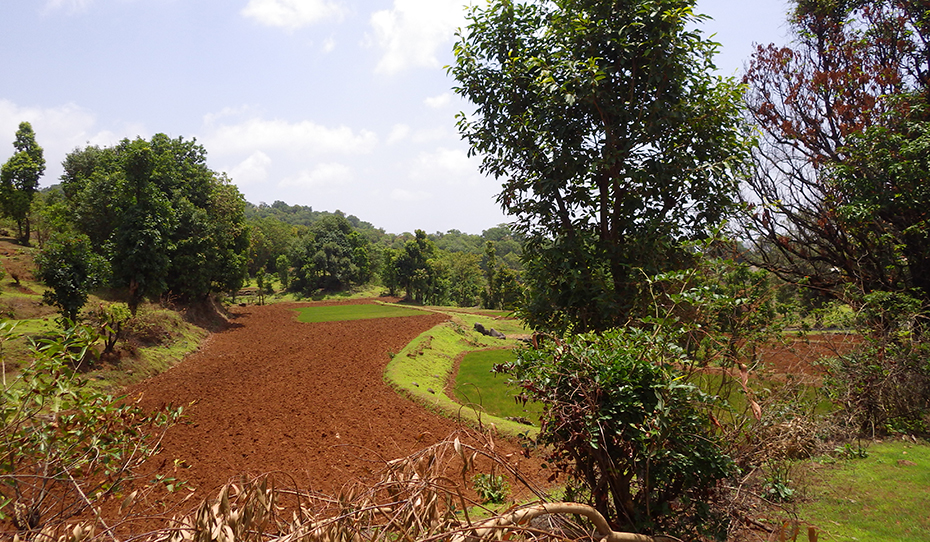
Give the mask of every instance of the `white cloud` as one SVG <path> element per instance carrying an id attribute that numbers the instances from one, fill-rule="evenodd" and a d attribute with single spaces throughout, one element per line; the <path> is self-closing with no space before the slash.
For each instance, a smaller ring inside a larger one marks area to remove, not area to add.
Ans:
<path id="1" fill-rule="evenodd" d="M 450 137 L 450 130 L 443 126 L 436 126 L 434 127 L 417 129 L 412 137 L 412 141 L 416 143 L 427 143 L 444 140 L 448 140 Z"/>
<path id="2" fill-rule="evenodd" d="M 257 150 L 265 151 L 280 150 L 301 156 L 335 153 L 350 154 L 371 152 L 377 143 L 377 137 L 373 132 L 366 130 L 355 131 L 345 126 L 330 128 L 307 121 L 293 123 L 282 120 L 266 120 L 258 118 L 253 118 L 237 124 L 217 125 L 207 124 L 206 135 L 202 138 L 205 146 L 214 154 L 252 153 Z"/>
<path id="3" fill-rule="evenodd" d="M 451 102 L 451 95 L 448 93 L 444 93 L 437 96 L 425 98 L 424 102 L 428 107 L 436 109 L 443 107 L 447 105 Z"/>
<path id="4" fill-rule="evenodd" d="M 391 200 L 403 202 L 420 202 L 432 199 L 432 194 L 424 191 L 413 191 L 399 188 L 395 188 L 390 195 Z"/>
<path id="5" fill-rule="evenodd" d="M 268 176 L 268 169 L 272 162 L 271 158 L 262 151 L 256 151 L 229 171 L 229 174 L 234 183 L 239 186 L 261 184 L 267 180 Z"/>
<path id="6" fill-rule="evenodd" d="M 253 19 L 266 26 L 279 27 L 292 30 L 329 19 L 340 19 L 344 13 L 344 9 L 339 3 L 327 0 L 250 0 L 240 13 L 245 17 Z"/>
<path id="7" fill-rule="evenodd" d="M 409 125 L 400 123 L 393 126 L 388 136 L 387 141 L 388 144 L 393 144 L 403 140 L 407 138 L 411 132 L 411 129 Z"/>
<path id="8" fill-rule="evenodd" d="M 43 147 L 47 164 L 47 168 L 42 181 L 43 185 L 54 184 L 61 173 L 60 163 L 66 154 L 77 148 L 88 144 L 105 146 L 116 144 L 121 138 L 147 134 L 140 124 L 124 124 L 114 131 L 97 128 L 97 119 L 94 113 L 73 103 L 52 107 L 20 106 L 8 100 L 0 99 L 0 160 L 5 161 L 14 151 L 12 144 L 20 122 L 29 121 L 35 131 L 38 144 Z"/>
<path id="9" fill-rule="evenodd" d="M 283 180 L 279 183 L 279 187 L 322 188 L 342 185 L 352 180 L 353 176 L 351 168 L 339 163 L 324 163 L 316 166 L 314 169 L 301 171 L 296 177 L 290 177 Z"/>
<path id="10" fill-rule="evenodd" d="M 394 74 L 411 67 L 437 67 L 441 65 L 437 55 L 437 49 L 441 46 L 451 44 L 454 38 L 454 31 L 465 23 L 463 0 L 395 0 L 391 10 L 383 10 L 373 13 L 370 19 L 377 45 L 383 49 L 383 54 L 376 68 L 377 73 Z"/>
<path id="11" fill-rule="evenodd" d="M 434 177 L 446 179 L 451 175 L 455 177 L 466 175 L 475 172 L 476 165 L 469 160 L 466 151 L 441 147 L 432 152 L 423 152 L 419 154 L 413 172 L 416 177 Z"/>

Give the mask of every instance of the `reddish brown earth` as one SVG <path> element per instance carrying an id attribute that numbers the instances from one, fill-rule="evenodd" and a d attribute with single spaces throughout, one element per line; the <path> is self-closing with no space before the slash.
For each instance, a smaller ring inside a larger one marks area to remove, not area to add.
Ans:
<path id="1" fill-rule="evenodd" d="M 198 498 L 211 496 L 219 486 L 236 477 L 274 472 L 287 474 L 300 488 L 331 492 L 352 479 L 383 468 L 384 461 L 401 457 L 445 438 L 457 427 L 452 421 L 429 412 L 399 395 L 381 380 L 390 352 L 397 352 L 422 332 L 447 319 L 444 315 L 426 313 L 421 316 L 310 324 L 296 321 L 297 304 L 236 307 L 230 328 L 212 336 L 201 350 L 176 367 L 133 388 L 130 392 L 144 394 L 143 404 L 152 408 L 164 404 L 185 405 L 186 420 L 168 431 L 153 464 L 165 475 L 174 475 L 175 462 L 183 466 L 176 474 L 197 489 Z"/>

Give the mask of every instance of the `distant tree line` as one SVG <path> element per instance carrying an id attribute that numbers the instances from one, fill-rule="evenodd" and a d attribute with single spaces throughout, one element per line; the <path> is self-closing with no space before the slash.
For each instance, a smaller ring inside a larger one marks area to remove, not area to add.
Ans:
<path id="1" fill-rule="evenodd" d="M 124 296 L 132 314 L 144 299 L 166 299 L 193 303 L 217 292 L 237 292 L 253 277 L 264 294 L 277 278 L 280 289 L 306 296 L 345 290 L 374 282 L 383 285 L 391 295 L 404 295 L 419 303 L 514 308 L 523 294 L 520 282 L 522 238 L 502 224 L 475 236 L 455 230 L 427 235 L 422 231 L 394 235 L 341 211 L 327 212 L 277 201 L 272 204 L 248 204 L 230 180 L 206 166 L 206 149 L 195 141 L 158 134 L 149 139 L 126 139 L 111 147 L 91 145 L 74 150 L 65 157 L 60 183 L 40 192 L 37 185 L 46 164 L 30 123 L 22 123 L 15 137 L 16 153 L 0 169 L 0 211 L 15 223 L 19 243 L 38 242 L 37 277 L 51 287 L 45 297 L 70 322 L 77 318 L 91 291 L 105 286 Z"/>

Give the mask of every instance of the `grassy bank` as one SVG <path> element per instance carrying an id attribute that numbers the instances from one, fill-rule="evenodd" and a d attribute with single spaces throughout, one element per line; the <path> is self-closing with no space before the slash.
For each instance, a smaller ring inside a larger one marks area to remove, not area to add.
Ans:
<path id="1" fill-rule="evenodd" d="M 494 425 L 500 433 L 513 436 L 536 433 L 536 428 L 491 415 L 480 405 L 472 403 L 464 406 L 448 395 L 447 384 L 452 377 L 456 359 L 470 351 L 489 349 L 512 348 L 519 344 L 512 336 L 527 333 L 518 320 L 497 319 L 493 316 L 478 313 L 450 312 L 451 320 L 433 328 L 419 336 L 402 350 L 394 354 L 385 371 L 385 382 L 423 405 L 451 418 L 483 427 Z M 476 332 L 473 327 L 475 322 L 480 322 L 487 328 L 493 327 L 509 337 L 505 340 L 492 338 Z"/>

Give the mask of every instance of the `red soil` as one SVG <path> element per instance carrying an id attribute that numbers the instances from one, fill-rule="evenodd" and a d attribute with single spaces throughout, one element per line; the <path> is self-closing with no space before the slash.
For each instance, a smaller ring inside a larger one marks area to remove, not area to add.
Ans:
<path id="1" fill-rule="evenodd" d="M 143 404 L 153 408 L 163 404 L 185 405 L 185 421 L 166 432 L 162 451 L 152 462 L 162 473 L 187 480 L 199 498 L 214 496 L 217 488 L 237 476 L 279 472 L 290 476 L 302 489 L 333 492 L 352 479 L 382 469 L 385 460 L 401 457 L 445 438 L 456 429 L 455 423 L 428 411 L 402 397 L 383 382 L 382 377 L 390 352 L 397 352 L 422 332 L 445 320 L 447 316 L 429 313 L 419 316 L 311 324 L 297 322 L 295 308 L 303 305 L 276 305 L 236 308 L 231 328 L 211 337 L 205 347 L 176 367 L 133 388 L 130 393 L 143 394 Z M 175 473 L 176 460 L 183 466 Z"/>

